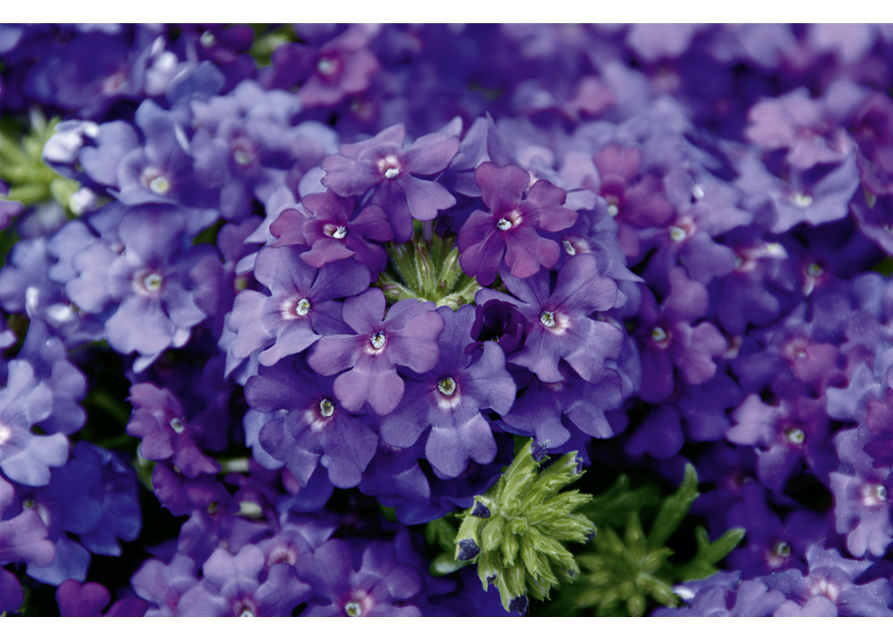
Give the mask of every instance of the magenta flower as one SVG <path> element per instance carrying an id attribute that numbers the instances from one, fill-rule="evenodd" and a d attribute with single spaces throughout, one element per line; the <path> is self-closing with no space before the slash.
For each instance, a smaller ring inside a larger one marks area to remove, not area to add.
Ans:
<path id="1" fill-rule="evenodd" d="M 474 211 L 460 230 L 457 242 L 461 254 L 460 263 L 464 271 L 486 286 L 493 283 L 503 256 L 512 276 L 519 278 L 527 278 L 537 273 L 541 267 L 552 268 L 561 256 L 560 246 L 556 241 L 541 236 L 538 231 L 556 232 L 571 227 L 577 220 L 577 213 L 562 206 L 566 199 L 566 192 L 546 180 L 539 180 L 528 190 L 530 176 L 527 171 L 515 166 L 500 167 L 491 162 L 484 162 L 475 171 L 475 182 L 481 189 L 483 201 L 490 211 Z"/>

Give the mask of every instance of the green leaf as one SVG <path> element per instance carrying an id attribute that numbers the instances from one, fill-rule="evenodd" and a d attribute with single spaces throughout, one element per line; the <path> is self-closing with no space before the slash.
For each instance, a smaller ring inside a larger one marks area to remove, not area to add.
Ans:
<path id="1" fill-rule="evenodd" d="M 648 544 L 650 548 L 655 549 L 662 546 L 679 525 L 687 514 L 691 505 L 700 494 L 697 490 L 698 483 L 697 474 L 693 465 L 686 463 L 685 476 L 678 490 L 673 494 L 665 499 L 662 504 L 648 538 Z"/>
<path id="2" fill-rule="evenodd" d="M 681 582 L 704 579 L 714 574 L 718 571 L 714 565 L 724 558 L 738 545 L 747 531 L 742 528 L 731 529 L 711 543 L 704 527 L 698 527 L 695 532 L 698 549 L 695 558 L 688 563 L 675 569 L 674 574 L 676 581 Z"/>

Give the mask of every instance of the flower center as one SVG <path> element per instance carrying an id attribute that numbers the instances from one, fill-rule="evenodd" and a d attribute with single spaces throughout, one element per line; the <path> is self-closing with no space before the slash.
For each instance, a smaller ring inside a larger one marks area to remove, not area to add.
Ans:
<path id="1" fill-rule="evenodd" d="M 165 195 L 170 189 L 170 184 L 166 177 L 161 174 L 150 181 L 149 186 L 151 191 L 159 195 Z"/>
<path id="2" fill-rule="evenodd" d="M 31 509 L 35 508 L 36 504 L 32 497 L 28 497 L 23 500 L 22 504 L 22 508 L 25 509 Z"/>
<path id="3" fill-rule="evenodd" d="M 251 160 L 250 156 L 243 149 L 238 149 L 234 151 L 233 155 L 236 163 L 242 166 L 248 165 Z"/>
<path id="4" fill-rule="evenodd" d="M 677 242 L 684 240 L 687 236 L 686 231 L 680 227 L 674 226 L 670 226 L 670 235 L 673 240 Z"/>
<path id="5" fill-rule="evenodd" d="M 497 228 L 502 231 L 506 231 L 512 228 L 512 222 L 505 218 L 501 218 L 496 224 Z"/>
<path id="6" fill-rule="evenodd" d="M 656 342 L 661 342 L 667 339 L 667 332 L 661 327 L 657 326 L 652 329 L 651 335 L 652 339 Z"/>
<path id="7" fill-rule="evenodd" d="M 385 345 L 386 337 L 383 331 L 377 331 L 372 334 L 370 341 L 374 349 L 380 349 Z"/>
<path id="8" fill-rule="evenodd" d="M 809 207 L 812 203 L 813 199 L 810 195 L 801 193 L 796 193 L 791 198 L 792 202 L 797 206 L 801 208 Z"/>
<path id="9" fill-rule="evenodd" d="M 788 440 L 793 443 L 798 445 L 803 443 L 805 440 L 805 433 L 799 428 L 792 428 L 785 431 L 785 435 Z"/>
<path id="10" fill-rule="evenodd" d="M 808 276 L 817 277 L 823 274 L 823 268 L 820 264 L 816 263 L 810 263 L 806 268 L 806 272 Z"/>
<path id="11" fill-rule="evenodd" d="M 183 432 L 186 426 L 177 418 L 173 418 L 169 423 L 172 429 L 178 434 Z"/>
<path id="12" fill-rule="evenodd" d="M 362 609 L 361 604 L 355 601 L 351 601 L 346 604 L 344 608 L 345 613 L 351 617 L 359 617 L 362 613 Z"/>
<path id="13" fill-rule="evenodd" d="M 386 170 L 384 174 L 386 178 L 391 179 L 395 178 L 400 174 L 399 170 L 395 167 L 391 167 Z"/>
<path id="14" fill-rule="evenodd" d="M 540 317 L 540 321 L 545 327 L 550 328 L 554 327 L 556 323 L 555 314 L 551 311 L 543 311 Z"/>
<path id="15" fill-rule="evenodd" d="M 697 200 L 701 200 L 705 195 L 705 191 L 701 185 L 695 184 L 692 188 L 692 193 L 693 197 Z"/>
<path id="16" fill-rule="evenodd" d="M 0 424 L 0 446 L 6 443 L 13 437 L 13 429 L 4 424 Z"/>
<path id="17" fill-rule="evenodd" d="M 877 499 L 881 502 L 886 502 L 888 495 L 887 488 L 879 484 L 874 486 L 874 494 Z"/>
<path id="18" fill-rule="evenodd" d="M 784 558 L 788 558 L 791 554 L 791 547 L 785 541 L 781 541 L 774 546 L 772 550 L 772 554 L 777 557 Z"/>
<path id="19" fill-rule="evenodd" d="M 330 75 L 335 72 L 336 65 L 334 61 L 328 58 L 323 57 L 319 61 L 317 67 L 318 71 L 323 75 Z"/>
<path id="20" fill-rule="evenodd" d="M 569 240 L 563 240 L 562 244 L 569 256 L 574 256 L 577 252 L 575 248 Z"/>
<path id="21" fill-rule="evenodd" d="M 311 309 L 311 305 L 310 301 L 303 297 L 297 304 L 295 308 L 295 313 L 299 316 L 305 316 L 309 313 Z"/>
<path id="22" fill-rule="evenodd" d="M 209 31 L 205 31 L 200 37 L 200 42 L 204 47 L 208 48 L 214 46 L 216 43 L 216 38 L 213 33 Z"/>
<path id="23" fill-rule="evenodd" d="M 155 292 L 159 290 L 161 286 L 163 281 L 160 274 L 154 273 L 150 273 L 143 278 L 143 285 L 147 291 L 151 292 Z"/>
<path id="24" fill-rule="evenodd" d="M 609 204 L 607 211 L 610 216 L 612 217 L 616 217 L 619 213 L 619 209 L 617 205 L 612 203 L 613 204 Z"/>
<path id="25" fill-rule="evenodd" d="M 345 226 L 339 226 L 333 231 L 332 236 L 336 239 L 343 239 L 347 234 L 347 230 Z"/>
<path id="26" fill-rule="evenodd" d="M 332 416 L 334 412 L 334 404 L 329 398 L 324 398 L 319 405 L 320 412 L 322 416 L 327 418 Z"/>
<path id="27" fill-rule="evenodd" d="M 448 375 L 440 380 L 437 387 L 440 392 L 441 393 L 446 396 L 451 396 L 456 392 L 457 386 L 453 378 Z"/>

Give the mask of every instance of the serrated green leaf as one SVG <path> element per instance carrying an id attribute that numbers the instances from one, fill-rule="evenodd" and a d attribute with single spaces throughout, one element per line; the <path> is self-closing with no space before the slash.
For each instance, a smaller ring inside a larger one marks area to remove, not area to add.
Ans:
<path id="1" fill-rule="evenodd" d="M 649 548 L 656 549 L 662 546 L 679 525 L 687 514 L 692 504 L 699 494 L 697 490 L 698 482 L 697 474 L 692 464 L 685 464 L 685 476 L 678 490 L 673 494 L 664 499 L 648 538 Z"/>

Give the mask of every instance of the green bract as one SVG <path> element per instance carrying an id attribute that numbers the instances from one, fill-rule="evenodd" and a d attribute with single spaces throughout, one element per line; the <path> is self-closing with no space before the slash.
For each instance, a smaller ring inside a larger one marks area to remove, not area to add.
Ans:
<path id="1" fill-rule="evenodd" d="M 435 234 L 429 242 L 415 235 L 411 241 L 403 244 L 389 243 L 388 250 L 390 258 L 388 270 L 382 273 L 374 285 L 382 290 L 390 303 L 405 299 L 414 299 L 432 301 L 438 306 L 446 305 L 455 310 L 464 304 L 472 302 L 475 294 L 480 287 L 476 280 L 463 272 L 459 263 L 459 250 L 453 246 L 453 238 L 443 238 Z"/>
<path id="2" fill-rule="evenodd" d="M 699 494 L 697 475 L 693 466 L 688 464 L 683 482 L 675 493 L 663 499 L 647 535 L 642 527 L 640 511 L 657 505 L 656 495 L 649 489 L 629 490 L 629 478 L 623 475 L 609 492 L 594 499 L 583 511 L 599 525 L 599 535 L 577 559 L 583 570 L 574 584 L 562 590 L 561 599 L 542 612 L 548 615 L 577 615 L 588 610 L 597 615 L 644 615 L 649 605 L 649 599 L 663 606 L 675 607 L 679 601 L 672 588 L 676 583 L 706 578 L 718 571 L 715 565 L 733 549 L 744 536 L 745 529 L 732 529 L 712 543 L 702 526 L 695 529 L 697 550 L 693 558 L 685 563 L 674 564 L 669 561 L 674 551 L 664 545 L 683 520 L 692 504 Z M 622 535 L 616 531 L 624 527 Z"/>
<path id="3" fill-rule="evenodd" d="M 457 546 L 455 557 L 456 561 L 473 560 L 478 564 L 478 574 L 486 591 L 492 583 L 498 588 L 504 608 L 525 613 L 529 596 L 542 600 L 548 598 L 550 590 L 562 581 L 568 582 L 580 570 L 573 556 L 564 546 L 564 542 L 585 542 L 596 530 L 590 519 L 573 512 L 592 498 L 575 490 L 558 493 L 561 489 L 582 477 L 581 465 L 576 452 L 566 454 L 546 468 L 540 467 L 547 457 L 539 452 L 531 439 L 517 456 L 495 486 L 477 498 L 473 507 L 462 514 L 463 521 L 455 538 Z"/>

